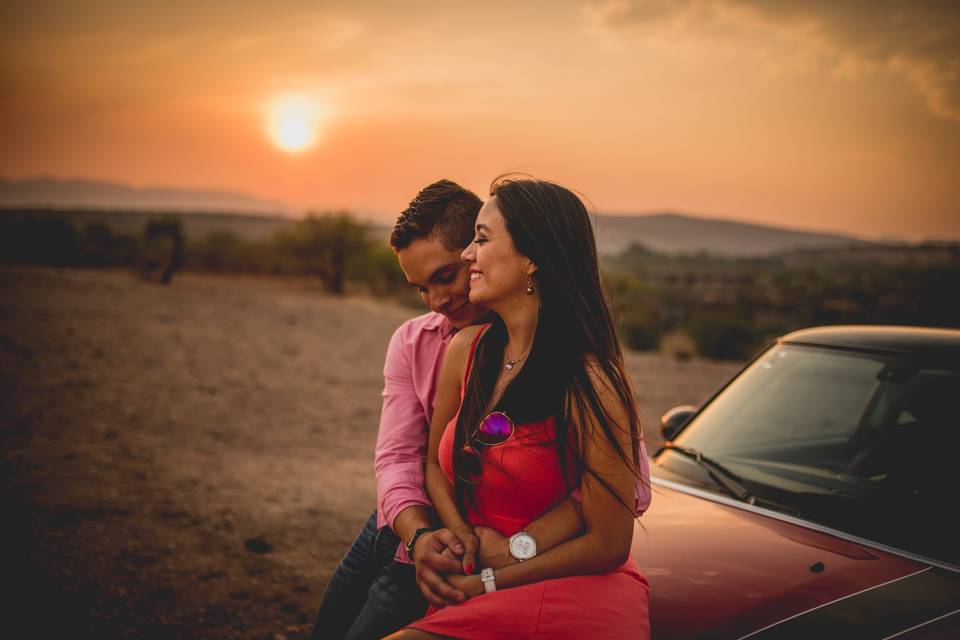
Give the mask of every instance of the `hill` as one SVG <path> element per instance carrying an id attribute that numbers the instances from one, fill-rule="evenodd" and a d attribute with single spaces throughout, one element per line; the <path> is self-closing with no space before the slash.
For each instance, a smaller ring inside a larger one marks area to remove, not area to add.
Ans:
<path id="1" fill-rule="evenodd" d="M 181 212 L 188 237 L 199 239 L 219 231 L 228 231 L 244 239 L 261 239 L 288 225 L 297 214 L 288 204 L 277 201 L 260 200 L 241 193 L 158 188 L 135 188 L 119 183 L 97 181 L 33 178 L 16 181 L 0 178 L 0 210 L 44 210 L 48 213 L 62 212 L 77 223 L 105 222 L 117 233 L 139 232 L 150 213 Z M 812 232 L 673 213 L 657 213 L 641 215 L 596 215 L 597 246 L 601 254 L 614 255 L 635 244 L 665 254 L 694 254 L 702 252 L 731 257 L 767 256 L 789 250 L 809 248 L 832 248 L 871 244 L 859 238 L 838 234 Z M 373 225 L 372 235 L 384 238 L 389 235 L 389 225 Z"/>
<path id="2" fill-rule="evenodd" d="M 64 180 L 45 178 L 31 178 L 20 180 L 11 180 L 0 177 L 0 207 L 9 208 L 13 207 L 123 210 L 176 211 L 221 211 L 237 213 L 286 214 L 291 212 L 289 205 L 278 201 L 261 200 L 245 194 L 225 191 L 163 188 L 138 188 L 114 182 L 83 180 Z"/>
<path id="3" fill-rule="evenodd" d="M 638 244 L 658 253 L 675 254 L 693 254 L 705 252 L 717 255 L 747 257 L 767 256 L 789 250 L 804 248 L 836 248 L 845 246 L 873 244 L 862 239 L 838 234 L 810 232 L 718 219 L 703 218 L 674 213 L 661 213 L 642 215 L 598 215 L 595 220 L 599 253 L 610 255 L 618 254 L 633 244 Z"/>

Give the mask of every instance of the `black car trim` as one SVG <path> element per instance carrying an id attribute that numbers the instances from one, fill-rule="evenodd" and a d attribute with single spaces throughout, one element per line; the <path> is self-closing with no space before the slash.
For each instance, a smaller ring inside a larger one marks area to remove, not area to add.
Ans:
<path id="1" fill-rule="evenodd" d="M 903 557 L 916 562 L 933 566 L 955 573 L 960 573 L 960 567 L 943 561 L 930 558 L 914 553 L 857 536 L 803 519 L 791 516 L 769 509 L 741 502 L 727 496 L 700 489 L 652 475 L 650 479 L 651 483 L 714 502 L 761 515 L 834 536 L 841 539 Z"/>
<path id="2" fill-rule="evenodd" d="M 871 638 L 895 636 L 953 614 L 960 599 L 960 575 L 934 567 L 928 568 L 837 599 L 785 619 L 744 636 L 740 639 L 768 640 L 817 637 L 825 633 L 834 634 L 841 633 L 844 638 Z"/>
<path id="3" fill-rule="evenodd" d="M 956 609 L 956 610 L 949 612 L 937 617 L 923 622 L 907 629 L 904 629 L 882 639 L 883 640 L 889 640 L 923 627 L 928 626 L 957 614 L 960 614 L 960 608 Z"/>

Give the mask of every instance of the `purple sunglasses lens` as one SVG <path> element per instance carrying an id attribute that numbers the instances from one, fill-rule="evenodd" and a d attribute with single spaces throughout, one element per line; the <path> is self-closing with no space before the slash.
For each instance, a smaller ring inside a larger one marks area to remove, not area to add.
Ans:
<path id="1" fill-rule="evenodd" d="M 513 429 L 513 424 L 509 417 L 502 413 L 498 412 L 494 412 L 487 416 L 479 426 L 477 437 L 480 442 L 488 445 L 497 444 L 507 439 L 510 435 Z"/>

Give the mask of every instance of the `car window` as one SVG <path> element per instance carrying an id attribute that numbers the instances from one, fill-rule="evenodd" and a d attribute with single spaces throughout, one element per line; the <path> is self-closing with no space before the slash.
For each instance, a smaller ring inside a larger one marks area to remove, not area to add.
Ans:
<path id="1" fill-rule="evenodd" d="M 851 437 L 856 431 L 879 384 L 877 377 L 885 364 L 880 360 L 858 357 L 840 357 L 832 353 L 790 348 L 777 348 L 756 362 L 698 417 L 698 422 L 717 423 L 723 427 L 691 429 L 682 440 L 684 444 L 719 455 L 726 454 L 745 454 L 752 450 L 767 451 L 767 445 Z M 789 460 L 789 447 L 780 452 Z"/>
<path id="2" fill-rule="evenodd" d="M 787 345 L 771 348 L 716 397 L 675 440 L 677 444 L 698 450 L 727 467 L 743 480 L 755 495 L 788 512 L 871 539 L 960 563 L 960 553 L 953 542 L 960 534 L 951 510 L 943 506 L 955 503 L 953 470 L 960 462 L 960 413 L 955 409 L 960 398 L 960 374 L 956 368 L 907 359 Z M 694 467 L 690 461 L 673 465 L 681 470 Z"/>

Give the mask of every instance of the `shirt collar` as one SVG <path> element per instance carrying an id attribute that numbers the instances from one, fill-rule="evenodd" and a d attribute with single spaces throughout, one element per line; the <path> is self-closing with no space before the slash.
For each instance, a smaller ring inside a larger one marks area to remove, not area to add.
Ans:
<path id="1" fill-rule="evenodd" d="M 451 323 L 447 317 L 442 314 L 434 312 L 426 328 L 439 330 L 438 331 L 440 335 L 445 338 L 450 336 L 457 331 L 456 327 Z"/>

